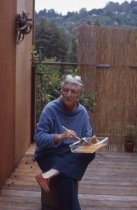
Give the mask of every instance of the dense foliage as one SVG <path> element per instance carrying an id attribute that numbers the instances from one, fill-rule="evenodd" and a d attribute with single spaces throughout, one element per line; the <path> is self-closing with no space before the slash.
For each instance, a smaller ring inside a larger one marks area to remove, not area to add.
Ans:
<path id="1" fill-rule="evenodd" d="M 60 86 L 61 72 L 59 67 L 53 66 L 55 67 L 48 66 L 41 64 L 37 64 L 36 67 L 36 102 L 35 100 L 36 106 L 36 119 L 37 121 L 42 110 L 45 105 L 46 104 L 50 101 L 58 97 L 60 93 Z"/>
<path id="2" fill-rule="evenodd" d="M 54 57 L 58 62 L 58 60 L 63 61 L 66 59 L 67 55 L 67 37 L 64 31 L 56 26 L 54 22 L 48 22 L 44 19 L 46 18 L 42 18 L 41 17 L 40 22 L 36 27 L 36 33 L 35 37 L 36 43 L 36 49 L 40 52 L 38 53 L 42 56 L 41 58 L 47 57 L 48 58 Z"/>

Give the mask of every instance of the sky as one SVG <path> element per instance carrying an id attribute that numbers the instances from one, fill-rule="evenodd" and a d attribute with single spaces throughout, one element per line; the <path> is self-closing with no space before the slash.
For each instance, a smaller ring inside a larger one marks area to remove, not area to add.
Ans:
<path id="1" fill-rule="evenodd" d="M 103 8 L 105 7 L 107 3 L 111 1 L 112 2 L 119 2 L 120 4 L 126 0 L 124 0 L 35 0 L 35 8 L 36 12 L 40 12 L 38 11 L 45 9 L 50 10 L 48 9 L 53 9 L 57 12 L 63 14 L 61 15 L 66 15 L 68 11 L 71 12 L 77 12 L 82 8 L 86 8 L 87 10 L 87 11 L 97 8 L 95 9 Z M 127 0 L 129 2 L 131 2 L 131 0 Z"/>

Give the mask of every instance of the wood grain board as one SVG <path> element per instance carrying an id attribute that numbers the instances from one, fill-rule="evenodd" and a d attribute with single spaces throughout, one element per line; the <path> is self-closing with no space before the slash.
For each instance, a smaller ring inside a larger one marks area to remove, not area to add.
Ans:
<path id="1" fill-rule="evenodd" d="M 102 151 L 97 152 L 95 160 L 90 164 L 84 176 L 79 185 L 79 197 L 81 206 L 81 210 L 137 210 L 137 152 L 133 153 Z M 37 164 L 32 161 L 32 158 L 34 150 L 34 145 L 31 145 L 26 152 L 24 156 L 9 178 L 6 181 L 1 192 L 0 197 L 0 210 L 41 210 L 41 190 L 36 181 L 34 177 L 40 172 L 40 170 L 37 165 Z"/>

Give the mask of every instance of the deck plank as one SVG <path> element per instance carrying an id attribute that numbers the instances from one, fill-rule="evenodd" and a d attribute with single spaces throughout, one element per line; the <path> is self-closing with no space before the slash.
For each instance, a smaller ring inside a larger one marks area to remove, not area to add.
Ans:
<path id="1" fill-rule="evenodd" d="M 84 176 L 79 185 L 79 197 L 81 206 L 81 210 L 137 210 L 137 152 L 133 153 L 127 153 L 121 152 L 102 151 L 97 153 L 95 160 L 90 164 Z M 34 177 L 40 170 L 37 165 L 37 164 L 33 162 L 32 157 L 34 150 L 34 145 L 31 145 L 26 152 L 24 156 L 20 162 L 17 167 L 11 175 L 6 181 L 1 192 L 0 197 L 0 210 L 37 210 L 41 210 L 41 190 Z"/>

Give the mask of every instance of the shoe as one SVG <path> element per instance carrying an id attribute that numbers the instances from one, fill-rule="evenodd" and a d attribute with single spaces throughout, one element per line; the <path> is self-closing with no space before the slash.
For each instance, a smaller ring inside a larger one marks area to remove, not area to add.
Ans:
<path id="1" fill-rule="evenodd" d="M 39 174 L 35 176 L 36 179 L 38 183 L 46 192 L 50 192 L 49 183 L 49 179 L 45 178 L 43 178 L 42 174 Z"/>

